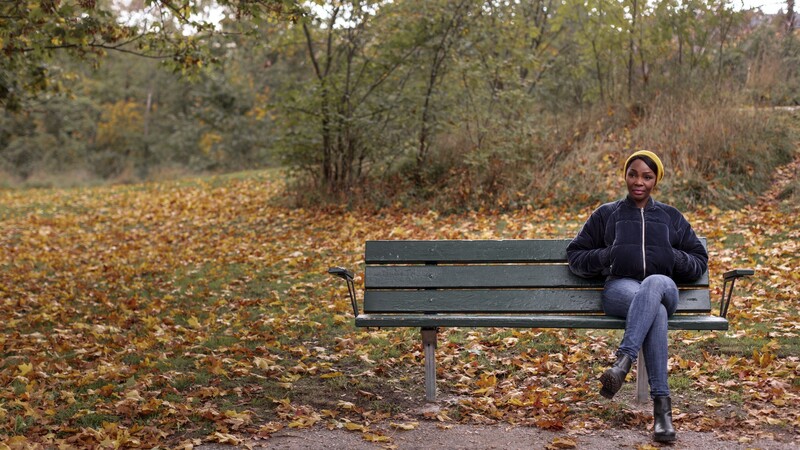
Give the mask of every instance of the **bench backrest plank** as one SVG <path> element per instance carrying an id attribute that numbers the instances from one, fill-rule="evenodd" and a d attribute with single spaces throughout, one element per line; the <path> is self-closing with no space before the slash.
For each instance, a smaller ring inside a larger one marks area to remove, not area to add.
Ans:
<path id="1" fill-rule="evenodd" d="M 458 288 L 544 288 L 549 287 L 572 288 L 603 287 L 603 279 L 587 279 L 575 276 L 564 263 L 548 265 L 539 264 L 537 265 L 487 265 L 451 266 L 369 266 L 365 267 L 365 289 L 435 289 Z M 707 273 L 701 279 L 686 286 L 701 287 L 708 287 Z"/>
<path id="2" fill-rule="evenodd" d="M 600 290 L 559 290 L 537 289 L 535 290 L 458 290 L 436 291 L 366 291 L 364 298 L 364 313 L 487 313 L 595 313 L 602 312 Z M 680 290 L 678 311 L 685 313 L 706 313 L 710 311 L 710 300 L 708 290 Z"/>
<path id="3" fill-rule="evenodd" d="M 415 264 L 433 262 L 441 264 L 456 263 L 508 263 L 563 262 L 567 260 L 566 249 L 570 239 L 533 239 L 531 240 L 479 240 L 467 241 L 463 240 L 401 241 L 367 241 L 365 247 L 365 264 Z"/>
<path id="4" fill-rule="evenodd" d="M 366 262 L 364 308 L 365 313 L 540 313 L 602 313 L 601 296 L 604 279 L 583 279 L 572 274 L 566 264 L 566 248 L 570 241 L 565 239 L 546 240 L 410 241 L 367 241 L 365 256 Z M 711 307 L 708 289 L 708 272 L 698 281 L 680 286 L 679 313 L 710 313 Z"/>

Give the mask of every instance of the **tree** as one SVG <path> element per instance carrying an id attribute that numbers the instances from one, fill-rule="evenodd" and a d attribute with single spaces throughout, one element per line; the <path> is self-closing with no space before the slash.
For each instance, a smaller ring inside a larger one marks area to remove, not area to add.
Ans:
<path id="1" fill-rule="evenodd" d="M 202 15 L 206 8 L 215 4 L 234 17 L 246 17 L 255 21 L 264 21 L 276 16 L 288 19 L 294 18 L 300 12 L 295 2 L 288 0 L 220 0 L 213 2 L 206 0 L 142 0 L 128 4 L 139 9 L 141 20 L 123 25 L 118 18 L 124 3 L 112 0 L 41 0 L 37 1 L 0 1 L 0 50 L 3 54 L 0 64 L 0 106 L 17 111 L 24 99 L 47 91 L 56 92 L 64 90 L 60 80 L 61 70 L 54 60 L 54 55 L 66 53 L 71 57 L 96 62 L 110 51 L 125 52 L 169 62 L 184 71 L 201 67 L 208 58 L 208 37 L 218 31 L 211 17 Z"/>

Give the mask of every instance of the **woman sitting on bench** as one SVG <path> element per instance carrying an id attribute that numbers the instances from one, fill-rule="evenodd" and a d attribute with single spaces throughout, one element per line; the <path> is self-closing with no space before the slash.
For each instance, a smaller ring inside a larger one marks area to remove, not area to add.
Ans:
<path id="1" fill-rule="evenodd" d="M 702 244 L 683 215 L 675 208 L 653 200 L 650 193 L 664 176 L 664 167 L 657 155 L 648 151 L 637 151 L 628 157 L 623 168 L 628 194 L 624 199 L 603 205 L 596 209 L 567 248 L 569 266 L 572 272 L 581 277 L 607 276 L 601 302 L 606 314 L 626 318 L 626 327 L 621 344 L 616 353 L 617 361 L 599 377 L 602 384 L 600 395 L 611 399 L 622 386 L 626 377 L 641 348 L 645 359 L 654 411 L 654 440 L 658 442 L 671 442 L 676 440 L 676 433 L 672 422 L 671 401 L 668 383 L 668 362 L 667 319 L 675 312 L 678 301 L 677 281 L 695 281 L 706 272 L 708 256 Z"/>

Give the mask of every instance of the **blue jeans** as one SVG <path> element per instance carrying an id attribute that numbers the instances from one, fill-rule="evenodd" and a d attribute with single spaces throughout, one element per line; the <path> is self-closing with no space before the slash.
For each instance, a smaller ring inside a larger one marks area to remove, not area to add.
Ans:
<path id="1" fill-rule="evenodd" d="M 637 360 L 639 349 L 643 351 L 649 379 L 651 397 L 670 395 L 668 383 L 668 330 L 667 319 L 675 312 L 678 302 L 678 288 L 671 278 L 661 275 L 651 275 L 641 282 L 635 279 L 610 277 L 606 282 L 602 296 L 602 304 L 605 314 L 626 318 L 626 326 L 622 342 L 617 352 L 617 356 L 628 355 L 633 361 Z"/>

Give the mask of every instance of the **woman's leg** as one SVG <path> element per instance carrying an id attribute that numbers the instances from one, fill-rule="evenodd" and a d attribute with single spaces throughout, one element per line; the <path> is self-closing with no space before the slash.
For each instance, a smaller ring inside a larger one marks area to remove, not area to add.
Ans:
<path id="1" fill-rule="evenodd" d="M 618 356 L 628 355 L 632 360 L 636 360 L 638 353 L 655 322 L 661 308 L 665 310 L 667 317 L 673 314 L 677 307 L 678 297 L 677 288 L 673 280 L 668 277 L 660 275 L 651 275 L 640 283 L 636 280 L 624 278 L 610 279 L 606 283 L 602 298 L 604 310 L 607 314 L 626 318 L 626 327 L 622 342 L 617 352 Z M 664 319 L 663 330 L 659 327 L 658 333 L 654 333 L 650 343 L 656 348 L 666 348 L 667 341 L 666 324 Z"/>
<path id="2" fill-rule="evenodd" d="M 647 369 L 651 398 L 659 396 L 669 396 L 670 392 L 668 382 L 668 362 L 667 321 L 668 317 L 667 310 L 662 304 L 657 312 L 656 317 L 644 341 L 642 349 Z"/>

